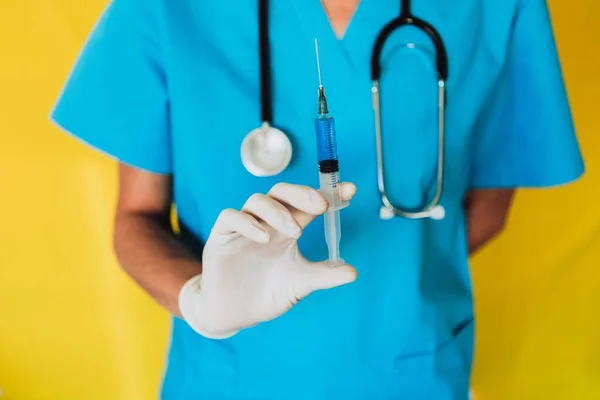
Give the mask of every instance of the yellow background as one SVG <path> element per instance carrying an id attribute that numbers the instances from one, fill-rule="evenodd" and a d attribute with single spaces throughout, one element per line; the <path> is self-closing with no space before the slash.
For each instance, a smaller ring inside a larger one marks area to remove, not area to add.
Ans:
<path id="1" fill-rule="evenodd" d="M 116 194 L 115 163 L 59 132 L 46 118 L 69 70 L 106 0 L 4 0 L 0 5 L 0 196 L 0 349 L 0 400 L 110 399 L 139 400 L 155 398 L 162 376 L 169 317 L 132 283 L 117 266 L 111 251 L 112 212 Z M 597 106 L 600 87 L 600 1 L 596 0 L 549 0 L 561 56 L 587 169 L 585 178 L 573 186 L 545 191 L 519 192 L 507 232 L 474 260 L 473 269 L 478 317 L 478 332 L 474 389 L 477 399 L 520 400 L 575 400 L 600 399 L 600 209 L 600 179 L 600 141 Z"/>

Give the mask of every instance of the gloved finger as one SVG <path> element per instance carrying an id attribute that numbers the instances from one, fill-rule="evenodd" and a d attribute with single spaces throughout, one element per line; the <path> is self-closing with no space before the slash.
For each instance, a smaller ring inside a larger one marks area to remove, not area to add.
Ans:
<path id="1" fill-rule="evenodd" d="M 276 199 L 290 210 L 293 216 L 301 227 L 304 228 L 318 216 L 324 213 L 328 208 L 327 200 L 316 190 L 307 186 L 295 185 L 284 183 L 279 183 L 269 191 L 268 196 Z M 344 202 L 352 199 L 356 192 L 356 186 L 351 183 L 342 183 L 340 186 L 340 196 Z"/>
<path id="2" fill-rule="evenodd" d="M 319 192 L 312 188 L 307 186 L 297 185 L 285 183 L 279 183 L 274 185 L 267 195 L 287 207 L 290 211 L 292 216 L 303 229 L 314 217 L 323 213 L 327 208 L 327 201 Z"/>
<path id="3" fill-rule="evenodd" d="M 340 183 L 340 197 L 342 201 L 349 201 L 353 198 L 356 193 L 356 186 L 351 183 Z M 322 212 L 317 215 L 306 213 L 298 213 L 294 215 L 301 225 L 301 226 L 305 227 L 310 223 L 319 215 L 325 212 L 327 210 L 323 210 Z M 325 200 L 321 193 L 318 194 L 321 196 Z"/>
<path id="4" fill-rule="evenodd" d="M 340 184 L 340 191 L 341 199 L 344 201 L 351 201 L 355 194 L 356 194 L 357 188 L 353 183 L 347 182 L 345 182 Z"/>
<path id="5" fill-rule="evenodd" d="M 313 292 L 319 290 L 329 289 L 354 282 L 357 277 L 357 272 L 355 268 L 347 264 L 339 266 L 333 266 L 329 265 L 324 262 L 318 263 L 309 263 L 302 273 L 298 275 L 297 280 L 294 285 L 296 292 L 295 296 L 300 300 Z"/>
<path id="6" fill-rule="evenodd" d="M 266 243 L 270 240 L 270 236 L 266 229 L 251 215 L 232 209 L 225 209 L 220 214 L 212 229 L 211 236 L 213 240 L 217 240 L 221 243 L 225 243 L 237 235 L 241 235 L 257 243 Z"/>
<path id="7" fill-rule="evenodd" d="M 241 211 L 252 215 L 258 219 L 265 222 L 278 232 L 286 236 L 293 238 L 297 238 L 302 234 L 302 229 L 292 215 L 289 209 L 275 199 L 265 195 L 259 194 L 253 194 L 247 201 Z"/>

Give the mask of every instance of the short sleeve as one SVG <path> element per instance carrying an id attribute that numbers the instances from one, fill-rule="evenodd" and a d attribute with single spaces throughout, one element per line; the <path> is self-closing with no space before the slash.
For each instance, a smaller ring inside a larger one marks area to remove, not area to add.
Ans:
<path id="1" fill-rule="evenodd" d="M 508 55 L 503 71 L 476 125 L 474 151 L 470 187 L 477 188 L 545 187 L 567 183 L 580 177 L 585 170 L 577 140 L 552 28 L 549 11 L 545 0 L 523 0 L 514 20 L 512 37 L 507 49 Z"/>
<path id="2" fill-rule="evenodd" d="M 171 157 L 166 84 L 161 55 L 160 32 L 156 9 L 151 6 L 152 1 L 130 0 L 112 0 L 101 16 L 78 58 L 51 114 L 51 119 L 60 127 L 89 145 L 129 165 L 155 173 L 164 174 L 171 172 Z"/>

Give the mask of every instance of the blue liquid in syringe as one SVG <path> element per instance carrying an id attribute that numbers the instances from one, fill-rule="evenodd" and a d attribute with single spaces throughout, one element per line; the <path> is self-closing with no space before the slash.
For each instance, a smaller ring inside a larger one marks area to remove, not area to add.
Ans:
<path id="1" fill-rule="evenodd" d="M 327 115 L 321 115 L 315 119 L 315 130 L 317 142 L 318 162 L 320 173 L 334 173 L 339 172 L 339 168 L 336 137 L 335 120 L 334 118 Z"/>

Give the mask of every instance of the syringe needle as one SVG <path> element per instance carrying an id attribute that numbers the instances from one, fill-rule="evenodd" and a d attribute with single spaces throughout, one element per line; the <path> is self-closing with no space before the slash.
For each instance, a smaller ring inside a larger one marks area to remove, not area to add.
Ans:
<path id="1" fill-rule="evenodd" d="M 318 92 L 318 109 L 319 115 L 324 115 L 328 114 L 328 109 L 327 100 L 325 96 L 325 90 L 322 84 L 320 65 L 319 53 L 318 46 L 318 42 L 315 37 L 315 46 L 317 66 L 319 83 Z"/>
<path id="2" fill-rule="evenodd" d="M 322 83 L 320 66 L 319 51 L 318 47 L 318 43 L 317 38 L 314 39 L 315 43 L 316 58 L 317 64 L 318 76 L 319 82 L 319 86 L 321 87 L 323 86 Z"/>

